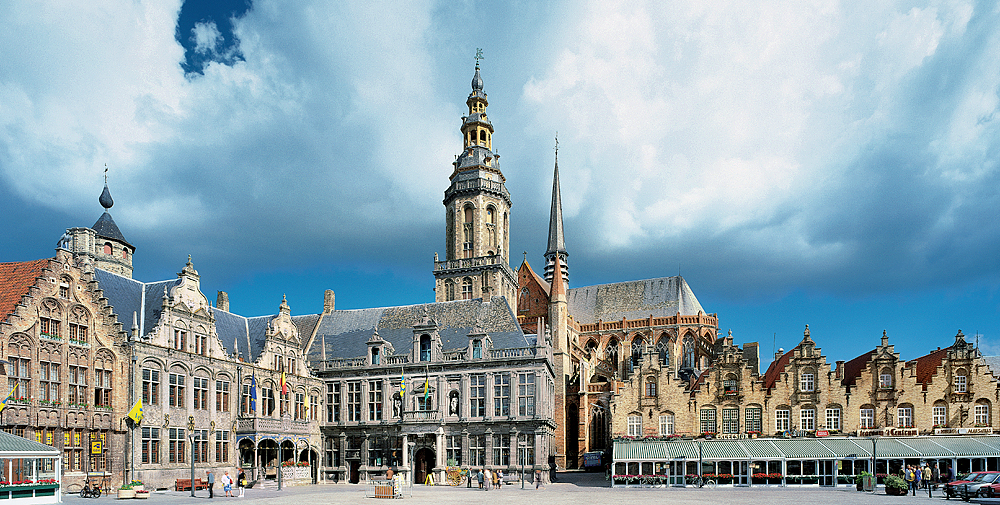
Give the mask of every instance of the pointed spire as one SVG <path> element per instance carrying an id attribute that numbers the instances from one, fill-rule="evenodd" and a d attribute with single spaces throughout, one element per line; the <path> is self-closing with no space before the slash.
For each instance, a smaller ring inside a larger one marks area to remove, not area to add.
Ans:
<path id="1" fill-rule="evenodd" d="M 556 134 L 555 145 L 555 157 L 549 229 L 547 250 L 545 254 L 546 261 L 545 278 L 548 282 L 553 283 L 554 258 L 559 255 L 563 266 L 561 271 L 564 283 L 568 283 L 568 266 L 565 262 L 568 255 L 565 244 L 562 212 L 558 162 L 558 137 Z"/>
<path id="2" fill-rule="evenodd" d="M 475 74 L 471 84 L 473 91 L 482 91 L 483 87 L 483 81 L 480 74 L 480 69 L 479 60 L 484 59 L 483 54 L 481 48 L 477 48 Z"/>
<path id="3" fill-rule="evenodd" d="M 562 275 L 557 275 L 551 280 L 550 299 L 552 301 L 560 300 L 565 301 L 566 292 L 564 279 Z M 556 254 L 553 258 L 554 263 L 553 266 L 553 271 L 560 271 L 562 270 L 561 266 L 560 255 Z"/>

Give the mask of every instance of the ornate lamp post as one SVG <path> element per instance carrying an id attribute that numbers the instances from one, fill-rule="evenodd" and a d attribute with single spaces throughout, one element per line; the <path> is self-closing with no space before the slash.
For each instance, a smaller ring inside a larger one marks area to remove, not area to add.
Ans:
<path id="1" fill-rule="evenodd" d="M 191 497 L 195 497 L 195 491 L 196 487 L 195 482 L 195 443 L 199 438 L 194 429 L 195 425 L 193 416 L 189 416 L 188 429 L 188 437 L 190 441 L 191 449 Z"/>
<path id="2" fill-rule="evenodd" d="M 521 488 L 524 489 L 524 477 L 525 462 L 527 454 L 526 449 L 527 445 L 527 441 L 522 440 L 518 440 L 518 446 L 519 458 L 521 461 Z"/>

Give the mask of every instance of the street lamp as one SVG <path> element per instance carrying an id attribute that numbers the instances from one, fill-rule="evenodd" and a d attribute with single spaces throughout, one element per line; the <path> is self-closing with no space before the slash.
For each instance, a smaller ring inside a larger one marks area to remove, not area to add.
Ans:
<path id="1" fill-rule="evenodd" d="M 524 470 L 526 457 L 527 453 L 526 452 L 527 442 L 524 440 L 518 440 L 518 450 L 521 462 L 521 488 L 524 489 Z"/>
<path id="2" fill-rule="evenodd" d="M 188 437 L 190 441 L 191 449 L 191 497 L 195 497 L 195 491 L 196 487 L 195 480 L 195 443 L 200 438 L 198 434 L 193 431 L 193 423 L 189 423 L 189 432 Z"/>

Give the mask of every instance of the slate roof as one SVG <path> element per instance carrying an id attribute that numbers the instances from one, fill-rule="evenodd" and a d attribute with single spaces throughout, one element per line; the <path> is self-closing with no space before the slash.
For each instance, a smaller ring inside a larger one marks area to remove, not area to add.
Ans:
<path id="1" fill-rule="evenodd" d="M 467 334 L 476 326 L 489 335 L 496 349 L 526 347 L 530 345 L 520 328 L 505 299 L 501 297 L 494 297 L 488 302 L 478 299 L 431 303 L 405 306 L 344 310 L 336 310 L 323 316 L 307 356 L 311 362 L 321 362 L 325 344 L 327 359 L 364 357 L 367 352 L 366 343 L 377 327 L 379 335 L 393 346 L 396 354 L 409 353 L 413 337 L 413 326 L 422 324 L 425 314 L 436 322 L 444 351 L 468 346 Z"/>
<path id="2" fill-rule="evenodd" d="M 99 237 L 107 238 L 122 242 L 134 248 L 124 237 L 108 211 L 105 211 L 93 226 L 92 228 Z"/>
<path id="3" fill-rule="evenodd" d="M 95 269 L 94 277 L 108 302 L 113 308 L 124 331 L 131 337 L 132 333 L 132 314 L 137 313 L 141 337 L 147 335 L 156 325 L 160 316 L 164 291 L 178 284 L 180 279 L 144 283 L 110 272 L 100 269 Z"/>
<path id="4" fill-rule="evenodd" d="M 982 356 L 987 365 L 990 371 L 995 377 L 1000 378 L 1000 356 Z"/>
<path id="5" fill-rule="evenodd" d="M 212 308 L 211 311 L 216 321 L 216 330 L 219 338 L 229 354 L 235 356 L 237 350 L 246 362 L 256 362 L 263 350 L 266 339 L 265 335 L 268 324 L 277 315 L 270 315 L 251 317 L 246 317 L 216 308 Z"/>
<path id="6" fill-rule="evenodd" d="M 843 367 L 842 384 L 846 386 L 855 385 L 857 380 L 860 376 L 862 371 L 866 368 L 867 364 L 876 353 L 876 348 L 845 363 Z"/>
<path id="7" fill-rule="evenodd" d="M 678 312 L 682 315 L 695 315 L 704 310 L 685 280 L 680 276 L 675 276 L 574 288 L 568 290 L 567 299 L 569 312 L 579 324 L 595 323 L 599 320 L 607 322 L 625 319 L 638 319 L 652 317 L 675 316 Z"/>
<path id="8" fill-rule="evenodd" d="M 30 453 L 34 455 L 59 456 L 61 451 L 53 447 L 5 432 L 0 431 L 0 454 L 8 457 L 13 455 L 5 453 Z"/>
<path id="9" fill-rule="evenodd" d="M 22 298 L 35 283 L 37 278 L 41 275 L 42 270 L 48 266 L 50 259 L 40 259 L 31 261 L 0 263 L 0 321 L 6 321 Z"/>

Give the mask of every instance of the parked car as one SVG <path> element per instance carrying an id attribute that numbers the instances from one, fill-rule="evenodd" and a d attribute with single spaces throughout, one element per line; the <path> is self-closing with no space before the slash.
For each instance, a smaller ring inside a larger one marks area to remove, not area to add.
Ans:
<path id="1" fill-rule="evenodd" d="M 979 495 L 991 498 L 1000 497 L 1000 476 L 994 482 L 980 488 L 979 491 Z"/>
<path id="2" fill-rule="evenodd" d="M 971 498 L 978 497 L 986 497 L 990 494 L 992 494 L 992 490 L 989 486 L 997 481 L 1000 476 L 1000 472 L 981 472 L 975 479 L 961 485 L 958 489 L 963 500 L 968 502 Z"/>
<path id="3" fill-rule="evenodd" d="M 944 493 L 947 499 L 960 496 L 960 488 L 965 484 L 973 481 L 978 478 L 981 478 L 981 475 L 988 472 L 973 472 L 963 478 L 948 483 L 944 485 Z"/>

